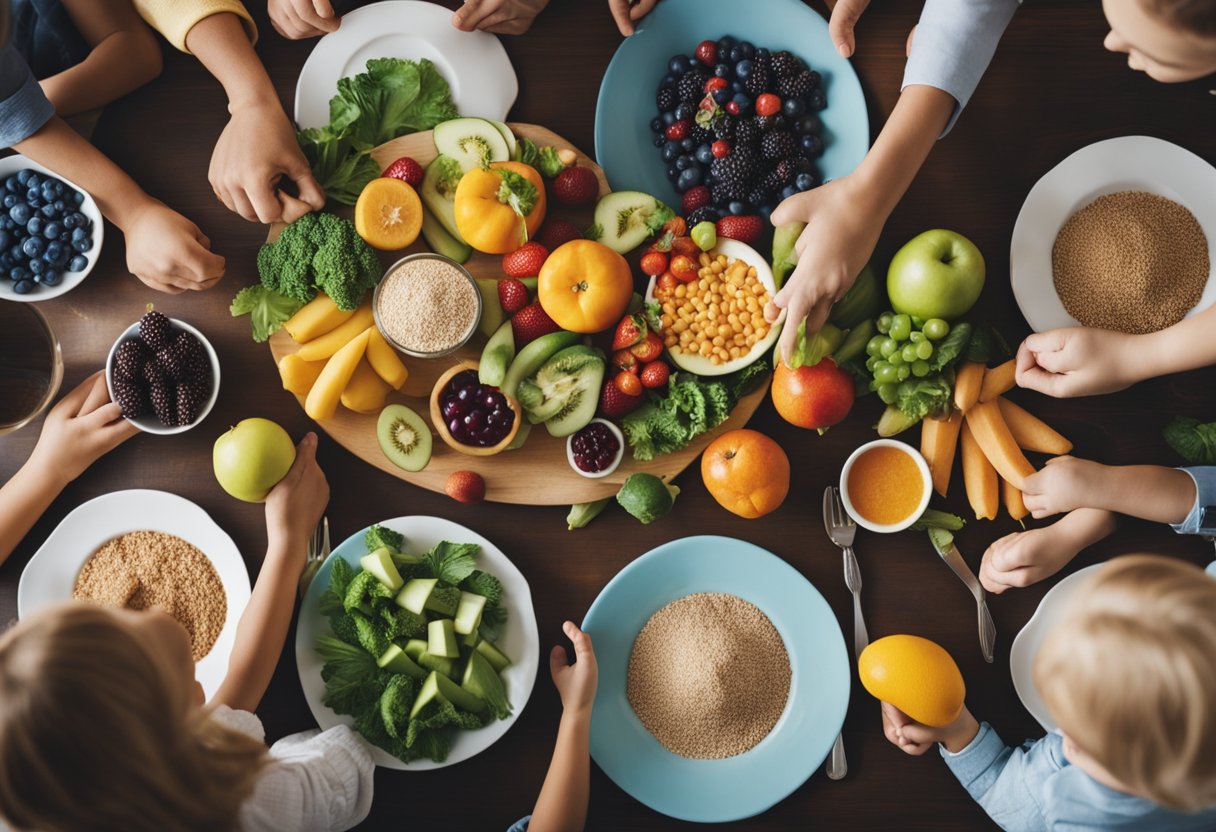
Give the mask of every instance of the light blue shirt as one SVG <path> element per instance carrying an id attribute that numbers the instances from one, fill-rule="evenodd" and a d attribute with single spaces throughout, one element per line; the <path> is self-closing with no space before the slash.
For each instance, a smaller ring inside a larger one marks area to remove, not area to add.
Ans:
<path id="1" fill-rule="evenodd" d="M 913 38 L 911 54 L 907 61 L 902 86 L 925 85 L 940 89 L 950 94 L 956 100 L 956 107 L 942 135 L 948 133 L 969 101 L 992 58 L 1005 29 L 1019 6 L 1021 0 L 926 0 Z"/>
<path id="2" fill-rule="evenodd" d="M 1006 746 L 989 724 L 983 723 L 978 734 L 968 746 L 954 755 L 941 748 L 942 757 L 963 786 L 997 824 L 1007 832 L 1199 832 L 1216 830 L 1216 807 L 1196 813 L 1184 814 L 1161 807 L 1148 800 L 1115 791 L 1095 781 L 1064 758 L 1061 737 L 1055 733 L 1017 748 Z"/>
<path id="3" fill-rule="evenodd" d="M 1195 482 L 1197 494 L 1195 503 L 1182 523 L 1170 526 L 1179 534 L 1199 534 L 1216 535 L 1216 466 L 1197 466 L 1179 469 L 1188 473 Z"/>
<path id="4" fill-rule="evenodd" d="M 0 48 L 0 147 L 11 147 L 37 132 L 54 114 L 53 106 L 46 97 L 22 56 L 12 44 L 2 44 Z"/>
<path id="5" fill-rule="evenodd" d="M 512 825 L 506 832 L 526 832 L 530 821 L 530 815 L 521 819 Z"/>

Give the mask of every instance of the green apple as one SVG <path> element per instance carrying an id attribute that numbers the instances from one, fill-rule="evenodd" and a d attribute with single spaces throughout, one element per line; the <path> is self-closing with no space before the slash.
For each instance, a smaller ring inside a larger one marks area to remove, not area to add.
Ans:
<path id="1" fill-rule="evenodd" d="M 894 312 L 925 318 L 956 319 L 967 313 L 979 298 L 985 281 L 985 263 L 982 255 L 971 241 L 959 234 L 948 230 L 934 229 L 919 234 L 903 246 L 892 259 L 888 271 L 887 290 Z"/>
<path id="2" fill-rule="evenodd" d="M 287 474 L 293 463 L 296 453 L 295 446 L 287 432 L 275 422 L 262 418 L 250 418 L 241 421 L 217 439 L 213 449 L 213 465 L 216 478 L 223 489 L 232 496 L 248 502 L 263 502 L 270 490 Z"/>

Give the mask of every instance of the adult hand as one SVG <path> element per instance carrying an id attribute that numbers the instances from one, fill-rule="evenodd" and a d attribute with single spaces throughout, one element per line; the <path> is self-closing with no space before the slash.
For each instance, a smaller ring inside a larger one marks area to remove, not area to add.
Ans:
<path id="1" fill-rule="evenodd" d="M 340 19 L 335 13 L 330 0 L 268 0 L 267 7 L 272 24 L 278 33 L 287 39 L 300 39 L 317 36 L 336 31 L 340 25 Z"/>
<path id="2" fill-rule="evenodd" d="M 139 431 L 133 422 L 122 418 L 120 406 L 110 400 L 103 372 L 98 371 L 87 378 L 58 402 L 47 415 L 38 440 L 27 464 L 33 469 L 52 474 L 65 484 L 76 478 L 100 457 Z"/>
<path id="3" fill-rule="evenodd" d="M 833 43 L 841 55 L 846 58 L 852 57 L 855 49 L 854 27 L 868 6 L 871 0 L 828 0 L 831 11 L 829 22 L 829 33 Z"/>
<path id="4" fill-rule="evenodd" d="M 294 462 L 286 475 L 269 493 L 265 502 L 265 510 L 268 540 L 307 540 L 319 522 L 328 502 L 330 493 L 326 477 L 316 461 L 317 435 L 310 431 L 299 442 Z M 292 551 L 304 551 L 299 547 L 288 547 Z"/>
<path id="5" fill-rule="evenodd" d="M 888 740 L 906 753 L 915 756 L 922 755 L 940 741 L 951 753 L 964 749 L 978 733 L 979 725 L 966 707 L 955 721 L 944 727 L 934 728 L 917 722 L 889 703 L 881 701 L 881 708 L 884 734 Z"/>
<path id="6" fill-rule="evenodd" d="M 525 33 L 531 26 L 535 18 L 548 4 L 550 0 L 465 0 L 464 4 L 454 12 L 452 19 L 453 26 L 463 31 L 482 30 L 498 34 L 517 35 Z"/>
<path id="7" fill-rule="evenodd" d="M 657 4 L 659 0 L 609 0 L 609 8 L 622 36 L 628 37 L 634 33 L 636 23 L 648 14 Z"/>
<path id="8" fill-rule="evenodd" d="M 224 205 L 247 220 L 268 223 L 279 221 L 289 222 L 301 215 L 298 204 L 302 203 L 312 210 L 320 210 L 325 205 L 325 196 L 296 140 L 295 131 L 277 100 L 233 104 L 231 118 L 216 143 L 209 168 L 209 179 L 217 196 Z M 298 201 L 278 191 L 277 186 L 284 176 L 295 183 L 299 193 Z"/>
<path id="9" fill-rule="evenodd" d="M 560 645 L 555 645 L 550 652 L 550 669 L 554 684 L 558 691 L 565 711 L 571 713 L 590 712 L 595 696 L 598 678 L 598 670 L 590 636 L 583 632 L 573 622 L 567 621 L 563 625 L 563 631 L 573 643 L 576 661 L 570 665 L 566 649 Z"/>
<path id="10" fill-rule="evenodd" d="M 1100 329 L 1084 327 L 1072 327 L 1031 334 L 1018 349 L 1016 377 L 1017 385 L 1059 398 L 1103 394 L 1125 389 L 1140 380 L 1135 352 L 1136 336 Z"/>
<path id="11" fill-rule="evenodd" d="M 1048 460 L 1044 467 L 1025 478 L 1023 486 L 1023 496 L 1026 507 L 1036 519 L 1085 507 L 1097 507 L 1094 500 L 1095 490 L 1101 488 L 1105 466 L 1098 463 L 1070 456 L 1060 456 Z"/>
<path id="12" fill-rule="evenodd" d="M 128 270 L 149 287 L 170 294 L 176 294 L 186 290 L 204 290 L 210 288 L 224 275 L 225 259 L 210 251 L 210 241 L 193 222 L 158 201 L 149 199 L 148 204 L 132 213 L 123 226 Z"/>
<path id="13" fill-rule="evenodd" d="M 885 217 L 869 207 L 872 202 L 864 186 L 852 176 L 846 176 L 784 200 L 771 215 L 774 226 L 799 221 L 808 223 L 795 245 L 799 261 L 786 283 L 764 310 L 765 318 L 772 323 L 784 308 L 788 312 L 779 343 L 782 356 L 787 365 L 796 342 L 798 325 L 805 317 L 807 333 L 817 332 L 826 321 L 833 304 L 844 296 L 868 261 L 881 232 Z"/>

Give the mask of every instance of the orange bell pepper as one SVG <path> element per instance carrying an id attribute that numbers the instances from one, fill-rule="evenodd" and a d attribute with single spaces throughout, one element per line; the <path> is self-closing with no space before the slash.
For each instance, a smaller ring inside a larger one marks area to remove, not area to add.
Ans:
<path id="1" fill-rule="evenodd" d="M 473 168 L 462 177 L 456 189 L 454 211 L 457 228 L 466 242 L 475 249 L 484 253 L 504 254 L 519 248 L 538 230 L 544 219 L 546 207 L 545 186 L 540 174 L 530 166 L 515 162 L 496 162 L 485 168 Z"/>

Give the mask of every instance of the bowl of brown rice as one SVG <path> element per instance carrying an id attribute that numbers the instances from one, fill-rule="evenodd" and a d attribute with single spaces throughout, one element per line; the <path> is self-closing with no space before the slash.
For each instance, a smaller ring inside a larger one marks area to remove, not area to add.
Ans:
<path id="1" fill-rule="evenodd" d="M 386 340 L 401 352 L 416 358 L 435 358 L 451 354 L 468 342 L 477 329 L 482 311 L 482 297 L 476 281 L 468 270 L 452 259 L 436 253 L 424 252 L 405 256 L 388 268 L 373 293 L 372 306 L 375 324 Z"/>

